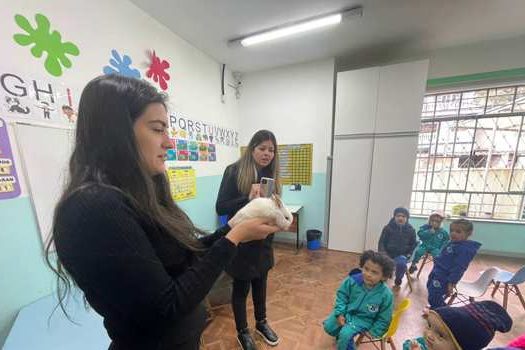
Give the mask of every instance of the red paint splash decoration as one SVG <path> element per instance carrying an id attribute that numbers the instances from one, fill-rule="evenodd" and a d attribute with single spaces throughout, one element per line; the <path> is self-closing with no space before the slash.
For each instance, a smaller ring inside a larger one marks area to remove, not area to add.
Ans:
<path id="1" fill-rule="evenodd" d="M 151 79 L 152 78 L 155 82 L 159 84 L 162 90 L 167 90 L 168 86 L 167 81 L 170 80 L 170 75 L 165 71 L 170 67 L 170 63 L 165 60 L 161 60 L 156 54 L 154 50 L 150 57 L 150 64 L 146 73 L 146 76 Z"/>

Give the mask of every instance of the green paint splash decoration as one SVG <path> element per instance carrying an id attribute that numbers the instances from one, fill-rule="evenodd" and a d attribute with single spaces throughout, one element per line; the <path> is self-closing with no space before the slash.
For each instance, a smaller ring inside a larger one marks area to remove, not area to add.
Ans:
<path id="1" fill-rule="evenodd" d="M 61 34 L 55 30 L 51 31 L 49 19 L 43 14 L 38 13 L 35 15 L 36 25 L 34 29 L 27 18 L 19 14 L 15 15 L 15 22 L 28 34 L 15 34 L 13 37 L 16 43 L 22 46 L 26 46 L 34 44 L 30 51 L 35 58 L 40 58 L 45 51 L 47 55 L 44 65 L 47 72 L 56 77 L 61 76 L 63 72 L 63 68 L 71 68 L 72 62 L 66 55 L 78 56 L 80 52 L 77 46 L 71 42 L 62 42 Z"/>

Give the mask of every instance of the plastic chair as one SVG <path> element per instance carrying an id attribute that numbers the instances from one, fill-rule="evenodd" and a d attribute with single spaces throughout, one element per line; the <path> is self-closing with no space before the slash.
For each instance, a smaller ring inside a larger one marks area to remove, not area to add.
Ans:
<path id="1" fill-rule="evenodd" d="M 496 283 L 492 293 L 493 298 L 495 294 L 502 286 L 503 290 L 503 306 L 506 310 L 507 307 L 509 293 L 511 292 L 517 295 L 521 303 L 523 308 L 525 309 L 525 301 L 523 296 L 518 286 L 520 284 L 525 283 L 525 265 L 515 273 L 500 269 L 494 278 L 493 283 Z M 503 284 L 503 286 L 499 285 Z"/>
<path id="2" fill-rule="evenodd" d="M 451 296 L 448 302 L 450 306 L 457 297 L 460 302 L 467 304 L 467 303 L 475 301 L 475 298 L 479 298 L 485 293 L 492 281 L 500 270 L 495 267 L 491 267 L 483 272 L 477 280 L 472 282 L 460 281 L 457 285 L 454 292 Z"/>
<path id="3" fill-rule="evenodd" d="M 397 331 L 402 314 L 409 308 L 411 303 L 410 299 L 404 298 L 398 305 L 393 313 L 391 322 L 388 329 L 384 335 L 378 338 L 372 338 L 368 337 L 363 334 L 360 334 L 356 341 L 356 346 L 361 344 L 372 343 L 376 349 L 385 350 L 387 344 L 389 344 L 392 350 L 396 350 L 395 344 L 393 338 L 393 337 Z M 379 346 L 376 344 L 379 343 Z"/>

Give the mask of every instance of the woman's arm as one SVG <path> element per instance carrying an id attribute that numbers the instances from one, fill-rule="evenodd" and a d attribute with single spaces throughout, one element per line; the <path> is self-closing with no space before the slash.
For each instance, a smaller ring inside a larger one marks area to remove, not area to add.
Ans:
<path id="1" fill-rule="evenodd" d="M 223 237 L 228 233 L 231 229 L 229 225 L 224 225 L 218 229 L 213 233 L 199 238 L 199 240 L 203 245 L 207 247 L 211 246 L 214 242 Z"/>
<path id="2" fill-rule="evenodd" d="M 235 244 L 225 238 L 218 239 L 198 261 L 175 278 L 170 276 L 159 259 L 145 231 L 138 221 L 134 210 L 129 207 L 118 192 L 107 191 L 91 195 L 79 194 L 76 200 L 69 200 L 59 215 L 59 229 L 62 233 L 56 240 L 57 251 L 61 261 L 80 287 L 85 293 L 88 301 L 95 301 L 107 314 L 127 319 L 143 327 L 150 328 L 169 321 L 177 320 L 195 308 L 205 297 L 224 268 L 232 259 L 236 252 Z M 182 249 L 173 253 L 186 254 Z"/>

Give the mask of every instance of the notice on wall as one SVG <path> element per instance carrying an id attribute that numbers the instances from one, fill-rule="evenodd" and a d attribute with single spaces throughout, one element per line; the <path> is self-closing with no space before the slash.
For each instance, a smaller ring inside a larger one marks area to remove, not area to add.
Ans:
<path id="1" fill-rule="evenodd" d="M 194 168 L 188 167 L 169 167 L 167 171 L 168 178 L 170 185 L 170 189 L 173 200 L 180 201 L 195 198 L 197 194 L 196 181 L 196 173 Z"/>
<path id="2" fill-rule="evenodd" d="M 7 129 L 7 125 L 4 120 L 0 118 L 0 200 L 14 198 L 20 195 L 21 191 L 16 170 L 15 163 Z"/>

